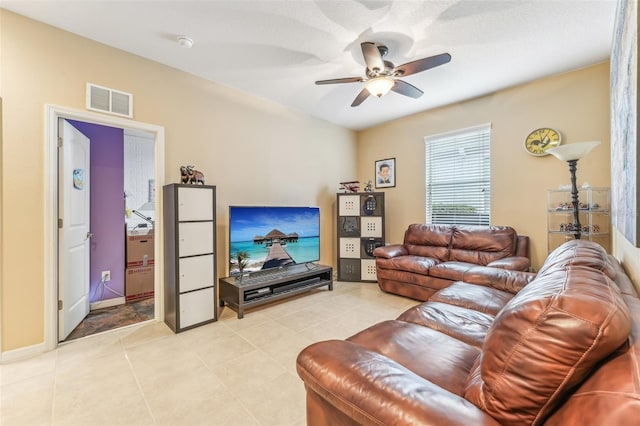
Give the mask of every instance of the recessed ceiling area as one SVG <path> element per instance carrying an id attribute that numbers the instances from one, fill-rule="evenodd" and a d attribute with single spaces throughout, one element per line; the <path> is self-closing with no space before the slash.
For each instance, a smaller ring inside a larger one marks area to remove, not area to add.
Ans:
<path id="1" fill-rule="evenodd" d="M 547 76 L 573 70 L 607 60 L 610 55 L 616 0 L 527 0 L 411 1 L 320 0 L 280 1 L 263 0 L 161 1 L 55 1 L 2 0 L 2 8 L 99 42 L 237 89 L 242 92 L 268 99 L 346 128 L 359 130 L 412 114 L 482 95 Z M 364 87 L 364 82 L 329 85 L 314 85 L 317 80 L 365 76 L 365 65 L 360 45 L 363 41 L 386 45 L 389 51 L 385 59 L 397 65 L 446 52 L 452 56 L 449 63 L 403 78 L 408 83 L 421 89 L 425 94 L 416 99 L 391 92 L 380 98 L 370 96 L 357 107 L 349 106 Z M 180 35 L 194 41 L 187 50 L 177 42 Z"/>

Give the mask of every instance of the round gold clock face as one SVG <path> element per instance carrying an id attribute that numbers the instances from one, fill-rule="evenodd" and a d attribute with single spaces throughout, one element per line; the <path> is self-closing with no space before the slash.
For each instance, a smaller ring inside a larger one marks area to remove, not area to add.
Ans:
<path id="1" fill-rule="evenodd" d="M 541 156 L 548 155 L 547 150 L 558 146 L 561 142 L 561 136 L 559 132 L 553 129 L 547 128 L 540 128 L 531 132 L 526 138 L 524 142 L 524 146 L 527 152 L 536 156 Z"/>

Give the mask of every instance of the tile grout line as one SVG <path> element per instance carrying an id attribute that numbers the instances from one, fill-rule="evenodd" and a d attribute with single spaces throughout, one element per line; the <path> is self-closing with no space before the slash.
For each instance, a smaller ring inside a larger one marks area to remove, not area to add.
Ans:
<path id="1" fill-rule="evenodd" d="M 135 369 L 131 360 L 127 349 L 124 345 L 121 339 L 119 337 L 118 341 L 123 351 L 131 372 L 136 383 L 136 385 L 144 402 L 148 412 L 152 420 L 154 425 L 158 425 L 158 422 L 148 401 L 137 374 L 136 375 Z M 135 345 L 131 348 L 135 348 L 139 345 Z"/>

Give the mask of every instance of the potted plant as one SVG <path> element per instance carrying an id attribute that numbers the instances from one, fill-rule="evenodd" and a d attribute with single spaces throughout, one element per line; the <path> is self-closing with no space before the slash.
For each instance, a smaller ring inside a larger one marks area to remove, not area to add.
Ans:
<path id="1" fill-rule="evenodd" d="M 244 269 L 248 265 L 250 256 L 248 252 L 246 251 L 238 251 L 238 252 L 232 255 L 232 257 L 237 265 L 240 273 L 243 273 Z"/>

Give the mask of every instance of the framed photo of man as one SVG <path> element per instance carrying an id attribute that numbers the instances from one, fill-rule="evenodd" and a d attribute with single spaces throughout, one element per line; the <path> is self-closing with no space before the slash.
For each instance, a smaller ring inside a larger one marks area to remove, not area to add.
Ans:
<path id="1" fill-rule="evenodd" d="M 395 187 L 396 185 L 395 181 L 396 171 L 395 158 L 389 158 L 375 161 L 375 177 L 376 175 L 375 183 L 376 181 L 375 188 L 382 188 Z"/>

